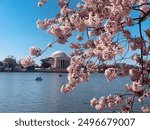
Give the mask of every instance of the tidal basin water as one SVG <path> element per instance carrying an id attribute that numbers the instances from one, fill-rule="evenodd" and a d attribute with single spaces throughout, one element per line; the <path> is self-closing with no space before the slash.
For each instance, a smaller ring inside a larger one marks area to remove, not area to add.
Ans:
<path id="1" fill-rule="evenodd" d="M 86 112 L 84 113 L 91 112 L 99 112 L 90 106 L 90 100 L 94 97 L 98 98 L 101 96 L 109 95 L 111 92 L 112 94 L 125 92 L 125 88 L 124 87 L 126 83 L 130 83 L 130 81 L 129 77 L 123 78 L 118 78 L 114 80 L 110 83 L 107 82 L 103 74 L 101 73 L 92 74 L 91 77 L 90 81 L 86 83 L 83 83 L 76 88 L 75 90 L 70 93 L 64 94 L 61 93 L 60 90 L 61 85 L 67 83 L 67 73 L 62 73 L 62 75 L 60 78 L 58 73 L 0 73 L 0 112 L 14 113 L 18 112 L 25 113 L 31 112 L 33 113 L 37 112 L 41 113 L 62 112 L 60 113 L 73 112 Z M 134 112 L 140 112 L 140 104 L 135 102 L 134 107 Z M 43 80 L 43 81 L 39 82 L 35 81 L 36 76 L 41 76 Z M 146 104 L 150 104 L 150 100 L 146 100 Z M 108 110 L 104 111 L 101 112 L 112 112 Z"/>

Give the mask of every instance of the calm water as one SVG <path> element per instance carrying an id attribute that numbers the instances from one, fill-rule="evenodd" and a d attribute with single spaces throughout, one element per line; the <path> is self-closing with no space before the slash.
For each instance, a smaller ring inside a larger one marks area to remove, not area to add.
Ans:
<path id="1" fill-rule="evenodd" d="M 123 79 L 119 78 L 114 80 L 110 83 L 108 83 L 103 75 L 104 74 L 92 74 L 90 81 L 91 82 L 81 84 L 73 91 L 71 93 L 65 94 L 60 93 L 60 86 L 63 84 L 67 83 L 67 74 L 62 74 L 62 77 L 59 77 L 58 74 L 54 73 L 0 73 L 0 112 L 38 112 L 42 113 L 51 112 L 98 112 L 93 108 L 91 107 L 89 101 L 94 97 L 99 98 L 99 97 L 104 95 L 108 95 L 111 93 L 117 93 L 125 91 L 123 86 L 127 83 L 130 83 L 130 81 L 128 77 L 127 77 Z M 41 76 L 44 80 L 40 82 L 37 82 L 34 80 L 37 76 Z M 139 112 L 139 104 L 136 103 L 134 107 L 135 107 L 135 112 Z M 148 104 L 150 101 L 147 101 Z M 109 111 L 104 111 L 107 112 L 111 112 Z"/>

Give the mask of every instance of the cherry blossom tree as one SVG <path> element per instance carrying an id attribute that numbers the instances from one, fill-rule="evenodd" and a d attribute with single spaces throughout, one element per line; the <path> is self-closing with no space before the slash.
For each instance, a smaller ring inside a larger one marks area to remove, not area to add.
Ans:
<path id="1" fill-rule="evenodd" d="M 76 8 L 73 9 L 69 7 L 70 1 L 68 0 L 59 0 L 58 3 L 60 7 L 60 12 L 54 19 L 37 20 L 37 27 L 42 30 L 46 30 L 47 33 L 54 36 L 56 40 L 49 44 L 43 52 L 40 48 L 34 47 L 30 48 L 31 56 L 21 61 L 22 65 L 26 67 L 34 63 L 34 58 L 38 57 L 54 44 L 62 44 L 69 43 L 72 49 L 70 65 L 67 69 L 68 73 L 68 84 L 62 85 L 61 90 L 62 93 L 67 93 L 75 89 L 80 83 L 88 81 L 91 73 L 99 71 L 99 67 L 104 64 L 110 63 L 114 64 L 114 66 L 106 69 L 104 74 L 109 83 L 115 78 L 120 77 L 130 76 L 132 83 L 125 85 L 125 93 L 123 94 L 108 95 L 103 96 L 98 99 L 95 98 L 91 99 L 91 106 L 98 110 L 103 110 L 108 107 L 116 112 L 116 108 L 119 107 L 121 112 L 132 112 L 133 108 L 134 102 L 137 101 L 141 103 L 141 112 L 149 112 L 150 108 L 144 104 L 145 99 L 150 97 L 150 61 L 149 57 L 150 53 L 150 28 L 144 28 L 145 21 L 148 21 L 150 17 L 150 0 L 85 0 L 79 1 Z M 135 64 L 136 67 L 130 67 L 127 63 L 123 64 L 118 67 L 115 66 L 117 63 L 123 63 L 127 59 L 132 60 Z M 73 36 L 77 31 L 79 35 L 78 34 L 76 38 L 76 42 L 70 43 L 68 39 Z M 40 0 L 37 6 L 42 7 L 48 1 L 46 0 Z M 132 31 L 136 28 L 139 31 Z"/>

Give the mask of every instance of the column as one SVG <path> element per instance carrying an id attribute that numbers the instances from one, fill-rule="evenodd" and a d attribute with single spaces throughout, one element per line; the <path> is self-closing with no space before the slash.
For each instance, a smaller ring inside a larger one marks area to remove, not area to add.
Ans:
<path id="1" fill-rule="evenodd" d="M 63 66 L 66 67 L 66 60 L 63 61 Z"/>
<path id="2" fill-rule="evenodd" d="M 59 67 L 61 67 L 61 60 L 59 60 Z"/>
<path id="3" fill-rule="evenodd" d="M 55 57 L 54 62 L 54 68 L 58 67 L 57 66 L 57 59 Z"/>

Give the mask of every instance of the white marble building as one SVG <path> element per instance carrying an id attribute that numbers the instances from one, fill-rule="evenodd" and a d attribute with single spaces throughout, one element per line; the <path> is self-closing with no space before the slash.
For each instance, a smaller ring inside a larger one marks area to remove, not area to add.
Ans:
<path id="1" fill-rule="evenodd" d="M 70 57 L 67 56 L 64 52 L 60 51 L 57 51 L 53 53 L 52 54 L 49 59 L 50 63 L 51 63 L 51 67 L 54 68 L 65 68 L 69 66 L 70 64 Z"/>

